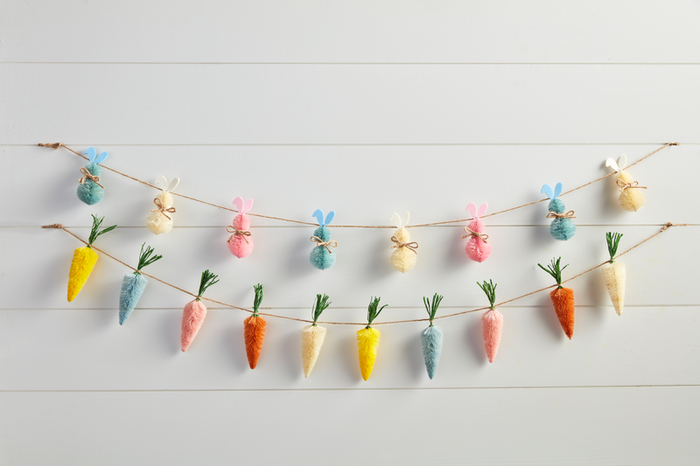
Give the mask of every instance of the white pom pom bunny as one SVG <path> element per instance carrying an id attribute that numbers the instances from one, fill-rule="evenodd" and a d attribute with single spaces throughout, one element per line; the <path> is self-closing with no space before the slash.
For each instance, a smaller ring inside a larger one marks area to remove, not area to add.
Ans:
<path id="1" fill-rule="evenodd" d="M 622 208 L 626 210 L 636 212 L 645 204 L 645 197 L 641 189 L 647 189 L 647 187 L 639 186 L 638 182 L 633 180 L 632 176 L 627 172 L 623 171 L 627 164 L 626 154 L 619 157 L 617 163 L 611 158 L 606 159 L 606 167 L 612 168 L 617 174 L 616 179 L 616 184 L 619 188 L 620 193 L 619 198 L 619 203 Z"/>
<path id="2" fill-rule="evenodd" d="M 392 247 L 393 251 L 390 258 L 391 265 L 397 270 L 403 273 L 413 268 L 417 259 L 417 252 L 418 244 L 415 242 L 410 242 L 410 234 L 406 228 L 410 218 L 410 214 L 407 210 L 401 219 L 398 213 L 393 213 L 389 220 L 396 225 L 398 229 L 390 239 L 396 244 Z"/>
<path id="3" fill-rule="evenodd" d="M 173 226 L 172 214 L 176 212 L 176 208 L 172 207 L 173 203 L 173 199 L 170 191 L 174 189 L 179 185 L 180 179 L 175 177 L 168 185 L 167 179 L 163 176 L 161 176 L 157 179 L 156 184 L 161 191 L 153 201 L 157 208 L 152 210 L 146 221 L 146 225 L 150 231 L 157 235 L 170 232 Z"/>

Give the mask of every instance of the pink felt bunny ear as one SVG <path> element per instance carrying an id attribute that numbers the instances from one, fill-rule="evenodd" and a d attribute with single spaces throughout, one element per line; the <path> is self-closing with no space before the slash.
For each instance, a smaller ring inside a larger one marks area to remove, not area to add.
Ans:
<path id="1" fill-rule="evenodd" d="M 236 197 L 233 201 L 232 203 L 235 205 L 239 213 L 243 213 L 242 210 L 243 210 L 244 202 L 242 198 L 240 197 Z"/>
<path id="2" fill-rule="evenodd" d="M 475 203 L 474 204 L 473 202 L 468 204 L 465 210 L 467 210 L 473 218 L 478 218 L 477 213 L 477 209 Z"/>
<path id="3" fill-rule="evenodd" d="M 249 212 L 253 205 L 253 199 L 248 199 L 250 200 L 246 201 L 244 206 L 241 210 L 241 213 L 244 214 L 248 212 Z"/>
<path id="4" fill-rule="evenodd" d="M 487 203 L 483 203 L 480 207 L 478 213 L 478 217 L 482 217 L 486 212 L 488 207 L 488 204 Z"/>

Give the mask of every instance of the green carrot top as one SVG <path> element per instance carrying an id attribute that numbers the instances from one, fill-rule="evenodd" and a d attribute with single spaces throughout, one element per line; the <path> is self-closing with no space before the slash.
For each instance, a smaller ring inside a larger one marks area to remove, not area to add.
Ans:
<path id="1" fill-rule="evenodd" d="M 259 284 L 255 285 L 254 284 L 254 288 L 255 294 L 253 308 L 253 316 L 257 317 L 258 315 L 258 311 L 262 301 L 263 297 L 263 285 Z"/>
<path id="2" fill-rule="evenodd" d="M 556 262 L 553 258 L 551 264 L 547 266 L 547 268 L 543 267 L 542 265 L 538 263 L 538 266 L 551 275 L 556 281 L 559 286 L 557 287 L 562 289 L 562 277 L 561 273 L 568 265 L 568 264 L 563 267 L 560 266 L 561 258 L 562 257 L 556 258 Z"/>
<path id="3" fill-rule="evenodd" d="M 100 229 L 104 220 L 104 216 L 98 219 L 96 216 L 91 214 L 93 222 L 90 235 L 88 241 L 87 247 L 90 248 L 91 246 L 98 237 L 115 229 L 118 225 L 114 225 L 105 228 L 100 231 Z"/>
<path id="4" fill-rule="evenodd" d="M 161 259 L 163 255 L 154 255 L 154 249 L 149 245 L 144 251 L 145 241 L 141 247 L 138 265 L 137 270 L 133 273 L 140 274 L 141 269 Z"/>
<path id="5" fill-rule="evenodd" d="M 435 293 L 432 298 L 432 303 L 427 297 L 423 297 L 423 301 L 427 312 L 430 318 L 430 326 L 433 326 L 433 321 L 436 315 L 439 306 L 444 296 Z"/>
<path id="6" fill-rule="evenodd" d="M 199 301 L 201 296 L 202 296 L 206 289 L 215 284 L 219 282 L 218 275 L 214 274 L 207 269 L 201 275 L 199 291 L 196 299 Z"/>
<path id="7" fill-rule="evenodd" d="M 381 298 L 377 297 L 378 298 L 372 297 L 368 307 L 367 319 L 368 321 L 366 328 L 370 328 L 370 327 L 373 322 L 379 315 L 384 308 L 389 305 L 385 305 L 379 308 L 379 303 Z"/>
<path id="8" fill-rule="evenodd" d="M 312 308 L 313 326 L 317 326 L 317 319 L 321 316 L 322 312 L 330 306 L 331 302 L 329 302 L 329 296 L 325 294 L 321 295 L 322 294 L 317 294 L 314 304 Z"/>
<path id="9" fill-rule="evenodd" d="M 606 232 L 606 238 L 608 250 L 610 257 L 609 263 L 613 263 L 616 254 L 618 249 L 621 238 L 624 234 L 618 233 Z"/>
<path id="10" fill-rule="evenodd" d="M 489 282 L 483 281 L 483 284 L 478 282 L 477 281 L 477 285 L 485 292 L 490 303 L 490 309 L 495 309 L 495 302 L 496 296 L 495 291 L 497 286 L 490 278 Z"/>

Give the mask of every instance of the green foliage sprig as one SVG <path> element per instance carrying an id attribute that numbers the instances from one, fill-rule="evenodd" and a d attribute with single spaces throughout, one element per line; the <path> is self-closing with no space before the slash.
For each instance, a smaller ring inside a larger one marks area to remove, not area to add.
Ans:
<path id="1" fill-rule="evenodd" d="M 329 296 L 325 294 L 321 295 L 322 294 L 317 294 L 314 304 L 312 308 L 313 326 L 317 326 L 317 321 L 321 315 L 323 311 L 329 307 L 331 303 L 327 300 L 329 300 Z"/>
<path id="2" fill-rule="evenodd" d="M 432 303 L 427 297 L 423 297 L 423 301 L 427 311 L 430 318 L 430 326 L 433 326 L 433 321 L 436 315 L 439 306 L 444 296 L 435 293 L 432 298 Z"/>
<path id="3" fill-rule="evenodd" d="M 141 269 L 161 259 L 163 255 L 154 255 L 154 249 L 149 245 L 144 251 L 145 241 L 141 247 L 138 265 L 137 269 L 134 273 L 140 274 Z"/>
<path id="4" fill-rule="evenodd" d="M 372 297 L 368 307 L 367 319 L 368 321 L 366 328 L 370 328 L 373 322 L 379 315 L 384 308 L 389 305 L 385 305 L 379 308 L 379 303 L 381 298 L 377 297 L 378 298 Z"/>
<path id="5" fill-rule="evenodd" d="M 254 288 L 255 294 L 253 308 L 253 315 L 254 317 L 258 317 L 258 311 L 263 299 L 263 285 L 259 284 L 255 285 L 254 284 Z"/>
<path id="6" fill-rule="evenodd" d="M 98 237 L 115 229 L 118 225 L 114 225 L 105 228 L 100 231 L 103 222 L 105 217 L 98 218 L 94 215 L 91 214 L 93 221 L 91 231 L 89 236 L 87 248 L 91 246 Z"/>
<path id="7" fill-rule="evenodd" d="M 606 239 L 608 250 L 610 257 L 609 263 L 613 262 L 618 249 L 621 238 L 624 234 L 618 233 L 606 232 Z"/>
<path id="8" fill-rule="evenodd" d="M 208 269 L 201 273 L 200 285 L 197 300 L 203 295 L 207 288 L 219 282 L 218 275 L 213 274 Z"/>
<path id="9" fill-rule="evenodd" d="M 547 266 L 547 268 L 538 263 L 538 266 L 553 277 L 556 281 L 560 288 L 562 288 L 561 281 L 562 283 L 562 272 L 568 265 L 568 264 L 563 267 L 560 267 L 561 257 L 556 259 L 552 259 L 551 264 Z"/>
<path id="10" fill-rule="evenodd" d="M 492 280 L 489 280 L 489 282 L 483 281 L 483 284 L 478 282 L 477 281 L 477 285 L 485 292 L 490 303 L 490 308 L 493 309 L 495 308 L 495 304 L 496 296 L 495 291 L 498 284 L 494 284 Z"/>

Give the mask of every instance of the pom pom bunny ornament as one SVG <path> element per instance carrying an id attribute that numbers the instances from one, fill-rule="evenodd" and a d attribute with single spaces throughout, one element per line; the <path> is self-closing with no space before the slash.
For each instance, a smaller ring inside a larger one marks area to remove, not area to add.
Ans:
<path id="1" fill-rule="evenodd" d="M 231 226 L 227 226 L 226 229 L 229 233 L 232 233 L 227 242 L 230 250 L 233 255 L 239 258 L 247 257 L 252 251 L 254 246 L 249 229 L 250 225 L 250 219 L 246 214 L 253 207 L 253 199 L 249 199 L 245 203 L 241 197 L 236 197 L 232 203 L 237 206 L 238 214 L 234 219 Z"/>
<path id="2" fill-rule="evenodd" d="M 479 219 L 487 212 L 488 204 L 484 203 L 479 207 L 478 212 L 475 203 L 471 203 L 465 208 L 471 214 L 472 219 L 468 226 L 464 228 L 467 234 L 462 236 L 462 239 L 470 237 L 465 247 L 465 251 L 469 258 L 477 262 L 483 262 L 490 256 L 491 250 L 491 246 L 488 242 L 488 235 L 484 234 L 485 228 L 483 220 Z"/>
<path id="3" fill-rule="evenodd" d="M 78 198 L 86 204 L 91 205 L 99 203 L 104 198 L 104 187 L 99 183 L 102 170 L 99 164 L 106 160 L 109 154 L 106 152 L 97 155 L 94 147 L 90 147 L 84 152 L 88 157 L 89 163 L 79 170 L 83 176 L 79 180 L 80 185 L 78 186 L 77 193 Z"/>
<path id="4" fill-rule="evenodd" d="M 576 231 L 576 225 L 572 219 L 575 218 L 573 209 L 565 213 L 565 206 L 559 197 L 562 191 L 562 183 L 557 183 L 554 190 L 547 184 L 543 186 L 541 192 L 547 195 L 551 200 L 548 206 L 549 212 L 545 218 L 553 218 L 550 230 L 551 235 L 556 239 L 564 241 L 573 237 Z"/>
<path id="5" fill-rule="evenodd" d="M 391 265 L 397 270 L 403 273 L 413 268 L 417 259 L 417 252 L 418 244 L 415 242 L 410 242 L 410 232 L 405 228 L 410 218 L 410 214 L 407 210 L 401 219 L 398 213 L 393 213 L 389 220 L 396 225 L 398 229 L 391 238 L 391 241 L 395 243 L 392 247 L 393 251 L 390 258 Z"/>
<path id="6" fill-rule="evenodd" d="M 171 232 L 173 225 L 173 221 L 171 215 L 177 211 L 173 206 L 173 198 L 170 192 L 179 185 L 180 179 L 175 177 L 169 184 L 167 180 L 164 176 L 160 176 L 156 181 L 156 185 L 161 191 L 153 201 L 157 208 L 152 210 L 146 221 L 146 225 L 149 230 L 156 235 Z"/>
<path id="7" fill-rule="evenodd" d="M 311 251 L 310 257 L 310 261 L 313 266 L 319 269 L 324 270 L 330 268 L 335 264 L 336 258 L 335 254 L 331 251 L 330 247 L 337 247 L 337 241 L 330 241 L 330 230 L 325 226 L 331 223 L 334 218 L 334 211 L 329 212 L 324 221 L 324 215 L 322 210 L 317 209 L 313 215 L 317 220 L 320 226 L 314 231 L 314 235 L 309 239 L 313 242 L 317 242 L 317 246 Z"/>
<path id="8" fill-rule="evenodd" d="M 644 186 L 639 186 L 638 182 L 633 180 L 632 176 L 627 172 L 623 171 L 627 164 L 626 155 L 621 155 L 616 163 L 613 159 L 609 158 L 605 162 L 606 167 L 612 168 L 617 173 L 616 177 L 616 184 L 619 188 L 620 195 L 618 200 L 621 207 L 628 211 L 636 212 L 645 204 L 645 197 L 641 189 L 648 189 Z"/>

